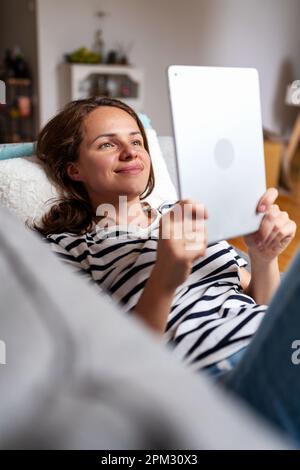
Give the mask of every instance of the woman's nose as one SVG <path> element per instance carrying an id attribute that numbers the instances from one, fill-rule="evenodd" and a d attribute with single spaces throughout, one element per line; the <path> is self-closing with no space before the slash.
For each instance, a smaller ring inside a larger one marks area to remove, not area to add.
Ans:
<path id="1" fill-rule="evenodd" d="M 130 160 L 136 158 L 137 154 L 137 153 L 136 149 L 131 147 L 132 146 L 124 146 L 121 151 L 120 155 L 120 159 L 123 160 Z"/>

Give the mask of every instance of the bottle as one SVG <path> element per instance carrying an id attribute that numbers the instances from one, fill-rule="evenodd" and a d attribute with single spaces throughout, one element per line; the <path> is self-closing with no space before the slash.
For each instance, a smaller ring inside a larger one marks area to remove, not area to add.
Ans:
<path id="1" fill-rule="evenodd" d="M 5 53 L 4 62 L 4 68 L 5 70 L 4 73 L 6 79 L 15 77 L 14 63 L 11 50 L 9 49 L 7 49 Z"/>
<path id="2" fill-rule="evenodd" d="M 14 76 L 17 78 L 29 78 L 29 71 L 28 66 L 24 59 L 23 55 L 19 47 L 17 45 L 14 49 L 13 54 L 13 60 Z"/>
<path id="3" fill-rule="evenodd" d="M 102 32 L 101 30 L 97 30 L 95 36 L 95 41 L 93 47 L 93 52 L 99 55 L 100 57 L 100 62 L 103 62 L 104 54 L 104 42 L 102 36 Z"/>

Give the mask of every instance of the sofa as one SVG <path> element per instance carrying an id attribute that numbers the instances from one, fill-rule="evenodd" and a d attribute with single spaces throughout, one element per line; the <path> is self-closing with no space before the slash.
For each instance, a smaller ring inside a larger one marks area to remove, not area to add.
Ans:
<path id="1" fill-rule="evenodd" d="M 193 373 L 176 360 L 156 336 L 135 318 L 126 316 L 112 300 L 72 272 L 51 253 L 38 236 L 30 231 L 7 209 L 0 207 L 0 338 L 6 349 L 6 356 L 0 367 L 0 449 L 224 449 L 284 449 L 288 447 L 287 442 L 243 405 L 212 384 L 205 375 Z"/>

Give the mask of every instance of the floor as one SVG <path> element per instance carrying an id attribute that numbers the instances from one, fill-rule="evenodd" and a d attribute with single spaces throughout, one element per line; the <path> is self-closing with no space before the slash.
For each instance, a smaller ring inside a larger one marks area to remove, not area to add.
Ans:
<path id="1" fill-rule="evenodd" d="M 285 251 L 279 256 L 279 263 L 280 271 L 285 271 L 293 258 L 295 254 L 300 247 L 300 151 L 299 149 L 293 163 L 292 174 L 292 190 L 288 191 L 283 188 L 279 188 L 279 196 L 276 202 L 283 211 L 288 211 L 290 218 L 296 222 L 298 226 L 298 230 L 294 239 Z M 238 248 L 248 252 L 242 238 L 237 238 L 229 241 L 230 243 Z"/>

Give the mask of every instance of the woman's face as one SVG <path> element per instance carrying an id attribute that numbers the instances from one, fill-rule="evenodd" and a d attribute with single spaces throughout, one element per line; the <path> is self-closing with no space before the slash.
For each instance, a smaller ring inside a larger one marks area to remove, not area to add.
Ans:
<path id="1" fill-rule="evenodd" d="M 79 151 L 79 160 L 69 165 L 68 174 L 74 180 L 83 182 L 89 194 L 92 204 L 96 207 L 101 203 L 117 203 L 119 195 L 126 195 L 129 201 L 135 199 L 145 190 L 149 177 L 151 164 L 149 155 L 144 147 L 144 141 L 136 121 L 133 117 L 126 112 L 116 107 L 106 107 L 102 106 L 89 113 L 84 120 L 82 130 L 83 138 Z"/>

